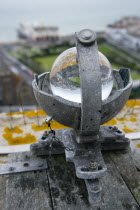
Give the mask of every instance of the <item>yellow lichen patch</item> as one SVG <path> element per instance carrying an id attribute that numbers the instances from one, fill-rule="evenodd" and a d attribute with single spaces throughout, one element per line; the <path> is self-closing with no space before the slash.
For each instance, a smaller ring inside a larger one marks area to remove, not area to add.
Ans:
<path id="1" fill-rule="evenodd" d="M 128 100 L 126 104 L 127 108 L 128 107 L 138 106 L 140 109 L 140 100 Z"/>
<path id="2" fill-rule="evenodd" d="M 117 121 L 122 121 L 123 122 L 127 120 L 125 117 L 119 118 L 117 116 L 116 120 L 117 118 Z"/>
<path id="3" fill-rule="evenodd" d="M 10 127 L 5 127 L 4 130 L 5 133 L 8 134 L 17 133 L 18 134 L 23 133 L 22 129 L 21 129 L 17 126 L 16 126 L 12 129 L 8 128 Z"/>
<path id="4" fill-rule="evenodd" d="M 26 144 L 35 143 L 36 141 L 36 137 L 33 135 L 29 133 L 27 133 L 24 137 L 18 136 L 19 137 L 14 137 L 7 139 L 9 145 L 17 145 Z"/>
<path id="5" fill-rule="evenodd" d="M 136 145 L 138 146 L 136 147 L 140 148 L 140 143 Z"/>
<path id="6" fill-rule="evenodd" d="M 136 100 L 128 100 L 125 105 L 128 107 L 132 107 L 136 105 Z"/>
<path id="7" fill-rule="evenodd" d="M 60 129 L 69 128 L 63 125 L 58 123 L 59 122 L 53 121 L 51 123 L 51 128 L 54 129 Z M 45 123 L 46 122 L 42 123 L 45 124 Z"/>
<path id="8" fill-rule="evenodd" d="M 25 115 L 28 117 L 33 117 L 37 116 L 48 115 L 42 110 L 38 110 L 34 111 L 28 111 L 24 112 L 24 116 Z"/>
<path id="9" fill-rule="evenodd" d="M 12 133 L 5 133 L 2 135 L 4 139 L 8 141 L 8 140 L 12 138 Z"/>
<path id="10" fill-rule="evenodd" d="M 116 119 L 113 119 L 108 122 L 103 125 L 117 125 L 117 123 Z"/>
<path id="11" fill-rule="evenodd" d="M 41 126 L 34 124 L 33 126 L 32 124 L 32 129 L 35 131 L 39 131 L 47 129 L 49 129 L 49 128 L 46 123 L 46 125 L 41 125 Z"/>
<path id="12" fill-rule="evenodd" d="M 42 131 L 40 130 L 50 129 L 46 123 L 44 122 L 40 125 L 42 126 L 34 125 L 36 124 L 32 125 L 32 129 L 36 131 Z M 65 126 L 58 123 L 54 121 L 52 121 L 51 124 L 51 128 L 55 130 L 56 129 L 60 129 L 69 128 Z"/>
<path id="13" fill-rule="evenodd" d="M 5 133 L 2 135 L 5 140 L 7 140 L 9 145 L 13 145 L 26 144 L 32 143 L 36 142 L 36 138 L 35 136 L 28 133 L 25 136 L 21 137 L 23 136 L 19 136 L 13 137 L 13 135 L 14 133 L 19 134 L 23 133 L 23 131 L 17 126 L 12 129 L 9 129 L 7 126 L 4 130 Z"/>
<path id="14" fill-rule="evenodd" d="M 139 106 L 135 106 L 132 108 L 137 110 L 138 109 L 139 111 L 140 107 Z"/>
<path id="15" fill-rule="evenodd" d="M 130 133 L 128 132 L 134 132 L 134 130 L 130 129 L 125 125 L 124 126 L 123 131 L 126 132 Z"/>
<path id="16" fill-rule="evenodd" d="M 136 101 L 135 105 L 138 106 L 140 106 L 140 100 L 136 100 Z"/>
<path id="17" fill-rule="evenodd" d="M 20 115 L 24 113 L 21 112 L 13 112 L 5 114 L 8 116 L 15 115 Z"/>
<path id="18" fill-rule="evenodd" d="M 40 115 L 47 115 L 43 110 L 39 110 L 37 111 L 38 115 L 42 116 Z"/>
<path id="19" fill-rule="evenodd" d="M 138 120 L 136 118 L 131 116 L 130 119 L 130 121 L 135 122 Z"/>
<path id="20" fill-rule="evenodd" d="M 18 115 L 23 115 L 23 114 L 28 117 L 41 116 L 48 115 L 42 110 L 33 110 L 32 111 L 18 112 L 14 112 L 8 113 L 5 115 L 9 116 Z"/>
<path id="21" fill-rule="evenodd" d="M 133 114 L 134 117 L 138 117 L 138 114 L 134 113 Z"/>

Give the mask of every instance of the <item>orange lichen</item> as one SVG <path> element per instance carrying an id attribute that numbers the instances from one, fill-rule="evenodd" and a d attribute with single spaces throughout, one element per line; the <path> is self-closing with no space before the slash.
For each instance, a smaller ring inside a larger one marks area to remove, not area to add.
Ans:
<path id="1" fill-rule="evenodd" d="M 128 107 L 133 107 L 136 103 L 136 101 L 134 100 L 128 100 L 125 105 Z"/>
<path id="2" fill-rule="evenodd" d="M 50 129 L 46 123 L 44 122 L 40 125 L 42 126 L 36 125 L 37 124 L 32 125 L 32 129 L 36 131 L 42 131 L 40 130 Z M 65 126 L 58 123 L 54 121 L 51 121 L 51 128 L 54 129 L 60 129 L 69 128 Z"/>
<path id="3" fill-rule="evenodd" d="M 103 125 L 117 125 L 117 123 L 116 119 L 113 119 L 108 122 Z"/>
<path id="4" fill-rule="evenodd" d="M 139 106 L 140 109 L 140 100 L 128 100 L 126 104 L 127 107 Z"/>
<path id="5" fill-rule="evenodd" d="M 138 146 L 136 147 L 140 148 L 140 143 L 136 145 Z"/>
<path id="6" fill-rule="evenodd" d="M 136 118 L 131 116 L 130 119 L 130 121 L 135 122 L 138 120 Z"/>
<path id="7" fill-rule="evenodd" d="M 11 129 L 7 127 L 4 128 L 4 132 L 7 134 L 17 133 L 18 134 L 23 133 L 23 129 L 22 131 L 18 126 L 15 126 L 15 127 Z"/>
<path id="8" fill-rule="evenodd" d="M 13 112 L 5 114 L 8 116 L 15 115 L 22 115 L 24 113 L 20 112 Z"/>
<path id="9" fill-rule="evenodd" d="M 138 117 L 138 114 L 134 113 L 133 114 L 134 117 Z"/>
<path id="10" fill-rule="evenodd" d="M 128 119 L 124 118 L 126 117 L 118 118 L 119 117 L 115 118 L 119 121 L 123 121 L 122 122 Z"/>
<path id="11" fill-rule="evenodd" d="M 24 144 L 35 143 L 36 141 L 36 137 L 33 135 L 29 133 L 27 133 L 24 137 L 18 136 L 19 137 L 14 137 L 7 139 L 9 145 L 19 145 Z"/>
<path id="12" fill-rule="evenodd" d="M 134 106 L 133 109 L 138 109 L 139 111 L 140 107 L 138 106 Z"/>
<path id="13" fill-rule="evenodd" d="M 4 136 L 2 137 L 8 141 L 8 139 L 11 139 L 12 137 L 12 133 L 5 133 L 1 136 Z"/>
<path id="14" fill-rule="evenodd" d="M 25 115 L 28 117 L 32 117 L 46 115 L 46 113 L 42 110 L 38 110 L 36 111 L 28 111 L 24 112 L 24 116 Z"/>
<path id="15" fill-rule="evenodd" d="M 127 133 L 132 132 L 134 132 L 134 130 L 130 129 L 125 125 L 124 126 L 123 131 Z"/>
<path id="16" fill-rule="evenodd" d="M 33 110 L 31 111 L 17 112 L 13 112 L 5 114 L 8 116 L 19 115 L 24 115 L 28 117 L 40 116 L 44 115 L 43 116 L 47 114 L 42 110 Z"/>
<path id="17" fill-rule="evenodd" d="M 28 133 L 24 136 L 20 136 L 14 137 L 13 136 L 14 133 L 19 134 L 23 133 L 23 131 L 17 126 L 12 129 L 9 129 L 7 126 L 4 130 L 5 133 L 2 135 L 5 140 L 7 140 L 9 145 L 14 145 L 27 144 L 36 142 L 36 138 L 35 136 Z"/>
<path id="18" fill-rule="evenodd" d="M 39 125 L 34 124 L 33 123 L 32 128 L 34 131 L 39 131 L 47 129 L 49 129 L 49 127 L 47 125 L 43 126 L 44 125 L 39 126 Z"/>

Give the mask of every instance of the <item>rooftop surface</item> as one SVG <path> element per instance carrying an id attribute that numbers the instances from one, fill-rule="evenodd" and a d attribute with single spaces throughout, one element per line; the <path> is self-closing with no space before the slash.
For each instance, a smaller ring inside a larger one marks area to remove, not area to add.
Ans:
<path id="1" fill-rule="evenodd" d="M 22 150 L 29 150 L 29 145 L 32 143 L 36 142 L 39 137 L 41 136 L 44 131 L 49 129 L 48 125 L 45 123 L 45 119 L 49 116 L 42 110 L 31 110 L 33 111 L 12 112 L 4 113 L 0 113 L 0 153 L 3 153 L 5 151 L 9 151 L 9 149 L 12 153 L 12 149 L 17 149 L 17 151 Z M 129 100 L 119 114 L 113 119 L 104 125 L 111 125 L 116 126 L 120 129 L 126 132 L 126 136 L 132 138 L 137 146 L 140 147 L 140 100 Z M 68 127 L 66 127 L 54 121 L 51 121 L 51 125 L 52 129 L 64 129 Z"/>

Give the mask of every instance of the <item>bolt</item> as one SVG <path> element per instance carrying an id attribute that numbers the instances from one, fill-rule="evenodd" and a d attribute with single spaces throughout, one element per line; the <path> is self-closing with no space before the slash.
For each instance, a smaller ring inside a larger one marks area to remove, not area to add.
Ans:
<path id="1" fill-rule="evenodd" d="M 115 131 L 117 131 L 118 130 L 117 126 L 113 126 L 112 130 Z"/>
<path id="2" fill-rule="evenodd" d="M 88 30 L 87 30 L 83 32 L 82 37 L 83 39 L 88 40 L 92 38 L 92 32 Z"/>
<path id="3" fill-rule="evenodd" d="M 10 171 L 14 171 L 16 169 L 14 167 L 10 167 L 9 170 Z"/>
<path id="4" fill-rule="evenodd" d="M 24 167 L 28 167 L 30 165 L 28 163 L 24 163 L 23 165 Z"/>
<path id="5" fill-rule="evenodd" d="M 90 167 L 89 167 L 91 171 L 95 171 L 98 170 L 98 166 L 96 162 L 95 163 L 94 161 L 90 163 Z"/>

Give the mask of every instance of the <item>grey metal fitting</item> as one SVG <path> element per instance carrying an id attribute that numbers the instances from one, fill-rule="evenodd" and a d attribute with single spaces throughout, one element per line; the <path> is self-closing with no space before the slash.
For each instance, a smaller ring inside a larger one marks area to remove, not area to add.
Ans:
<path id="1" fill-rule="evenodd" d="M 88 45 L 93 43 L 96 39 L 96 33 L 89 29 L 85 29 L 81 31 L 77 33 L 76 32 L 77 37 L 81 43 L 85 44 L 89 44 Z"/>

